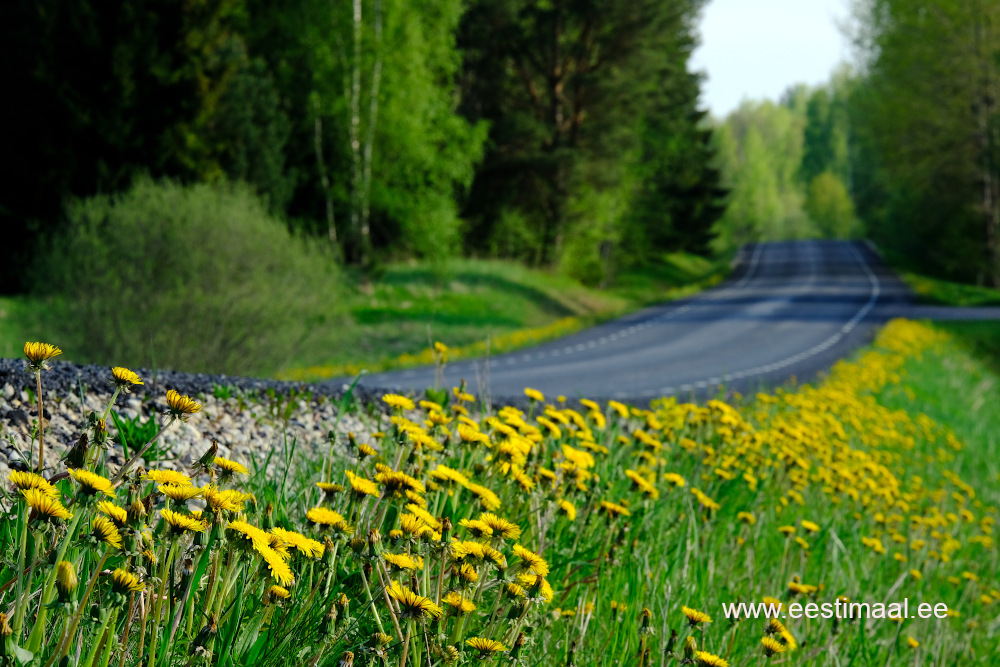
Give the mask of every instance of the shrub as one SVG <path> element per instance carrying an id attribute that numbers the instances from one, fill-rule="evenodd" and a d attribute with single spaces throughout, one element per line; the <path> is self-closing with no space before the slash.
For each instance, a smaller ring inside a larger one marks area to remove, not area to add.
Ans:
<path id="1" fill-rule="evenodd" d="M 277 371 L 301 346 L 316 342 L 324 326 L 337 318 L 338 275 L 331 257 L 289 234 L 286 227 L 271 216 L 247 185 L 235 184 L 185 186 L 142 178 L 127 192 L 114 197 L 99 196 L 70 204 L 68 234 L 54 241 L 41 261 L 41 283 L 67 308 L 54 326 L 69 355 L 83 361 L 233 374 L 269 374 Z"/>

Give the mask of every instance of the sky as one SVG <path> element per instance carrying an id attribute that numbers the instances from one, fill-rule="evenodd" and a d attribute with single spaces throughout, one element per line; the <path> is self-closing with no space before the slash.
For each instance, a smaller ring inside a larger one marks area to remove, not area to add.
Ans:
<path id="1" fill-rule="evenodd" d="M 778 99 L 788 86 L 796 83 L 819 84 L 827 81 L 834 68 L 849 57 L 848 46 L 836 23 L 849 15 L 849 0 L 710 0 L 704 11 L 700 27 L 701 45 L 694 53 L 691 68 L 706 73 L 701 102 L 717 117 L 723 117 L 738 106 L 743 99 Z"/>

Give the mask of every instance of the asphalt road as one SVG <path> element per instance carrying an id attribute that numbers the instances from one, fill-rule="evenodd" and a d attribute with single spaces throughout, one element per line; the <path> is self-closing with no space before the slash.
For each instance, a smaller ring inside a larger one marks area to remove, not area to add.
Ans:
<path id="1" fill-rule="evenodd" d="M 1000 308 L 954 309 L 914 305 L 910 292 L 867 244 L 830 241 L 804 241 L 757 244 L 743 248 L 731 281 L 688 299 L 666 303 L 537 347 L 491 358 L 448 364 L 443 386 L 452 387 L 465 378 L 472 392 L 494 398 L 523 397 L 523 388 L 531 387 L 550 395 L 641 401 L 662 396 L 703 397 L 720 391 L 745 393 L 785 382 L 794 377 L 806 382 L 873 337 L 878 325 L 894 317 L 921 319 L 1000 319 Z M 434 368 L 419 368 L 364 376 L 362 386 L 395 390 L 420 390 L 434 384 Z"/>

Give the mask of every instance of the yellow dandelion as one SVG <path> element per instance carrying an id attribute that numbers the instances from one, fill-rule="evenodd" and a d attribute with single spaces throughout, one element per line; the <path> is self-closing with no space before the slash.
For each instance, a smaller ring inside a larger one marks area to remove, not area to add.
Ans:
<path id="1" fill-rule="evenodd" d="M 67 595 L 73 592 L 76 588 L 78 584 L 78 578 L 74 566 L 71 562 L 63 560 L 59 562 L 57 566 L 56 583 L 60 591 L 63 595 Z"/>
<path id="2" fill-rule="evenodd" d="M 802 520 L 801 525 L 805 530 L 811 533 L 819 532 L 820 526 L 812 521 L 806 520 Z"/>
<path id="3" fill-rule="evenodd" d="M 36 371 L 44 369 L 48 360 L 62 353 L 61 349 L 51 344 L 39 342 L 26 342 L 23 349 L 24 353 L 30 364 L 30 368 Z"/>
<path id="4" fill-rule="evenodd" d="M 788 525 L 778 527 L 779 532 L 780 532 L 787 537 L 794 535 L 796 531 L 796 527 L 789 525 Z"/>
<path id="5" fill-rule="evenodd" d="M 114 504 L 109 501 L 100 501 L 97 505 L 97 510 L 111 519 L 118 527 L 122 527 L 126 524 L 128 517 L 127 510 Z"/>
<path id="6" fill-rule="evenodd" d="M 202 495 L 203 490 L 200 488 L 186 485 L 164 484 L 158 487 L 159 491 L 172 500 L 182 503 L 194 498 Z"/>
<path id="7" fill-rule="evenodd" d="M 386 493 L 397 495 L 401 495 L 407 490 L 419 493 L 425 493 L 426 489 L 420 481 L 405 473 L 391 470 L 386 470 L 375 474 L 375 481 L 384 486 Z"/>
<path id="8" fill-rule="evenodd" d="M 344 487 L 340 484 L 325 482 L 317 482 L 316 485 L 326 496 L 333 496 L 340 492 L 344 491 Z"/>
<path id="9" fill-rule="evenodd" d="M 463 582 L 472 583 L 478 581 L 479 575 L 473 566 L 468 563 L 463 563 L 459 569 L 458 573 L 459 577 Z"/>
<path id="10" fill-rule="evenodd" d="M 93 518 L 91 526 L 91 536 L 98 542 L 117 549 L 121 549 L 122 543 L 122 538 L 116 524 L 104 515 L 99 515 Z"/>
<path id="11" fill-rule="evenodd" d="M 242 511 L 246 502 L 254 496 L 235 489 L 220 489 L 213 485 L 207 485 L 201 489 L 202 494 L 210 508 L 214 511 Z"/>
<path id="12" fill-rule="evenodd" d="M 546 576 L 549 572 L 549 567 L 545 559 L 533 552 L 523 547 L 519 544 L 514 544 L 513 549 L 514 555 L 521 560 L 521 564 L 522 568 L 538 576 Z"/>
<path id="13" fill-rule="evenodd" d="M 280 553 L 267 545 L 265 536 L 265 543 L 260 543 L 254 542 L 253 547 L 261 556 L 269 571 L 272 578 L 281 586 L 288 586 L 294 582 L 294 575 L 291 569 Z"/>
<path id="14" fill-rule="evenodd" d="M 166 398 L 169 411 L 172 416 L 184 419 L 189 415 L 197 413 L 202 409 L 202 405 L 189 397 L 178 393 L 177 391 L 171 389 L 167 393 Z"/>
<path id="15" fill-rule="evenodd" d="M 95 473 L 86 470 L 74 469 L 69 469 L 68 472 L 80 485 L 81 492 L 88 496 L 92 496 L 101 493 L 113 498 L 115 497 L 114 487 L 108 479 Z"/>
<path id="16" fill-rule="evenodd" d="M 393 581 L 387 590 L 390 597 L 398 602 L 400 617 L 406 619 L 417 619 L 441 616 L 443 610 L 430 599 L 413 592 L 408 588 L 400 585 L 398 581 Z"/>
<path id="17" fill-rule="evenodd" d="M 742 511 L 737 513 L 737 519 L 742 522 L 748 525 L 753 525 L 756 523 L 756 519 L 753 514 L 745 511 Z"/>
<path id="18" fill-rule="evenodd" d="M 635 471 L 631 470 L 626 470 L 625 473 L 633 483 L 633 487 L 642 493 L 654 499 L 659 498 L 659 491 L 645 478 Z"/>
<path id="19" fill-rule="evenodd" d="M 120 390 L 127 393 L 133 385 L 142 385 L 144 384 L 140 377 L 134 372 L 126 368 L 116 366 L 111 369 L 112 375 L 112 383 Z"/>
<path id="20" fill-rule="evenodd" d="M 478 520 L 462 519 L 459 523 L 459 525 L 469 530 L 472 535 L 477 538 L 489 537 L 493 535 L 493 531 L 491 527 L 485 523 Z"/>
<path id="21" fill-rule="evenodd" d="M 114 589 L 120 593 L 135 593 L 143 591 L 146 588 L 136 575 L 121 568 L 116 568 L 112 574 Z"/>
<path id="22" fill-rule="evenodd" d="M 729 667 L 729 663 L 724 659 L 718 656 L 705 651 L 696 650 L 694 653 L 694 659 L 698 667 Z"/>
<path id="23" fill-rule="evenodd" d="M 409 503 L 405 507 L 406 510 L 417 517 L 422 521 L 435 530 L 441 530 L 441 522 L 423 507 L 413 503 Z"/>
<path id="24" fill-rule="evenodd" d="M 417 570 L 417 563 L 409 554 L 395 554 L 384 552 L 382 555 L 384 561 L 390 564 L 394 570 Z"/>
<path id="25" fill-rule="evenodd" d="M 403 411 L 414 410 L 416 406 L 410 398 L 396 394 L 389 393 L 382 396 L 383 402 L 395 409 Z"/>
<path id="26" fill-rule="evenodd" d="M 567 517 L 571 521 L 575 521 L 577 515 L 577 511 L 574 505 L 567 500 L 563 499 L 558 501 L 559 512 Z"/>
<path id="27" fill-rule="evenodd" d="M 782 653 L 786 650 L 786 646 L 784 644 L 770 636 L 766 636 L 761 639 L 762 648 L 765 656 L 769 658 L 774 655 Z"/>
<path id="28" fill-rule="evenodd" d="M 601 507 L 610 517 L 617 516 L 623 516 L 627 517 L 632 515 L 628 509 L 621 505 L 607 501 L 602 501 L 599 502 Z"/>
<path id="29" fill-rule="evenodd" d="M 671 484 L 676 487 L 684 487 L 686 483 L 685 479 L 680 475 L 676 473 L 668 472 L 663 475 L 663 480 Z"/>
<path id="30" fill-rule="evenodd" d="M 307 557 L 318 558 L 324 554 L 325 548 L 323 544 L 315 540 L 309 538 L 299 533 L 275 527 L 271 532 L 285 542 Z"/>
<path id="31" fill-rule="evenodd" d="M 485 659 L 502 652 L 510 650 L 505 645 L 498 641 L 487 638 L 477 637 L 468 638 L 465 643 L 479 653 L 478 659 Z"/>
<path id="32" fill-rule="evenodd" d="M 441 482 L 453 482 L 465 487 L 469 486 L 470 481 L 465 475 L 444 465 L 439 465 L 429 473 L 430 477 Z"/>
<path id="33" fill-rule="evenodd" d="M 245 466 L 237 462 L 222 457 L 216 456 L 214 459 L 214 463 L 220 470 L 223 476 L 230 476 L 238 474 L 245 476 L 249 476 L 249 471 Z"/>
<path id="34" fill-rule="evenodd" d="M 159 484 L 182 485 L 191 485 L 193 480 L 185 474 L 172 470 L 150 470 L 143 475 L 143 478 Z"/>
<path id="35" fill-rule="evenodd" d="M 449 605 L 458 613 L 468 613 L 475 610 L 476 606 L 472 601 L 465 598 L 462 595 L 456 591 L 452 591 L 442 598 L 442 603 Z"/>
<path id="36" fill-rule="evenodd" d="M 522 532 L 521 528 L 516 524 L 506 519 L 489 512 L 480 514 L 479 520 L 491 528 L 494 534 L 506 539 L 518 539 Z"/>
<path id="37" fill-rule="evenodd" d="M 273 585 L 268 588 L 268 592 L 272 597 L 282 599 L 286 599 L 290 598 L 291 594 L 287 589 L 281 586 L 277 585 Z"/>
<path id="38" fill-rule="evenodd" d="M 169 527 L 171 533 L 175 535 L 180 535 L 187 531 L 196 532 L 203 532 L 207 527 L 203 521 L 188 515 L 166 509 L 159 511 L 162 518 Z"/>
<path id="39" fill-rule="evenodd" d="M 478 484 L 470 483 L 468 488 L 479 500 L 483 508 L 488 511 L 493 511 L 501 508 L 501 502 L 499 498 L 494 492 L 487 488 Z"/>
<path id="40" fill-rule="evenodd" d="M 709 615 L 705 613 L 686 606 L 682 606 L 681 610 L 687 619 L 689 624 L 693 627 L 695 627 L 703 623 L 711 623 L 712 619 Z"/>
<path id="41" fill-rule="evenodd" d="M 366 495 L 379 497 L 380 493 L 378 487 L 373 481 L 355 474 L 351 470 L 345 471 L 348 478 L 353 493 L 359 498 Z"/>
<path id="42" fill-rule="evenodd" d="M 55 487 L 51 484 L 43 477 L 35 473 L 24 471 L 12 471 L 8 476 L 8 480 L 20 491 L 24 491 L 30 489 L 37 489 L 55 498 L 58 498 L 58 493 Z"/>
<path id="43" fill-rule="evenodd" d="M 314 525 L 327 527 L 337 525 L 345 522 L 345 518 L 340 514 L 325 507 L 319 506 L 308 510 L 306 514 L 306 520 Z"/>
<path id="44" fill-rule="evenodd" d="M 545 398 L 543 394 L 539 391 L 531 388 L 525 388 L 524 393 L 527 397 L 533 401 L 540 402 L 544 402 Z"/>
<path id="45" fill-rule="evenodd" d="M 425 533 L 432 530 L 428 524 L 420 517 L 412 513 L 408 513 L 400 516 L 400 525 L 403 532 L 410 536 L 419 537 Z"/>

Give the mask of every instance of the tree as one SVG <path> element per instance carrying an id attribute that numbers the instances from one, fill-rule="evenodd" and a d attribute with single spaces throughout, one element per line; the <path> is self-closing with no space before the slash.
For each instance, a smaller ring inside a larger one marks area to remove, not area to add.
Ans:
<path id="1" fill-rule="evenodd" d="M 1000 5 L 990 0 L 868 0 L 858 3 L 857 44 L 867 78 L 854 97 L 854 117 L 862 151 L 875 162 L 875 170 L 866 177 L 860 212 L 868 221 L 873 236 L 891 250 L 932 271 L 956 279 L 987 281 L 1000 287 L 1000 172 L 995 148 L 1000 142 L 996 120 L 1000 77 Z"/>
<path id="2" fill-rule="evenodd" d="M 846 186 L 842 180 L 829 171 L 824 171 L 813 179 L 808 188 L 805 209 L 811 219 L 817 226 L 819 232 L 823 237 L 842 239 L 855 237 L 859 231 L 852 200 Z"/>
<path id="3" fill-rule="evenodd" d="M 794 100 L 805 100 L 806 90 L 802 89 L 786 96 L 784 104 L 746 102 L 729 115 L 717 134 L 724 177 L 723 183 L 731 190 L 726 211 L 716 225 L 718 236 L 715 246 L 718 250 L 728 252 L 745 243 L 753 241 L 805 238 L 818 235 L 818 231 L 804 210 L 805 193 L 799 176 L 803 154 L 803 140 L 806 121 L 802 111 L 805 105 Z"/>
<path id="4" fill-rule="evenodd" d="M 470 219 L 470 250 L 504 246 L 495 240 L 515 233 L 506 223 L 529 226 L 532 245 L 525 258 L 537 264 L 552 264 L 561 258 L 567 238 L 584 233 L 580 225 L 598 225 L 603 233 L 585 230 L 591 259 L 622 237 L 621 225 L 645 225 L 655 198 L 662 209 L 659 224 L 669 226 L 670 212 L 665 209 L 673 188 L 699 200 L 715 197 L 715 187 L 699 188 L 698 178 L 711 178 L 711 151 L 698 133 L 697 82 L 686 69 L 693 43 L 693 25 L 701 0 L 639 1 L 624 4 L 606 0 L 555 0 L 546 3 L 523 0 L 476 0 L 462 20 L 459 45 L 465 53 L 461 109 L 468 118 L 490 122 L 490 148 L 476 176 L 466 212 Z M 682 162 L 681 154 L 693 164 L 674 184 L 663 169 Z M 597 202 L 614 220 L 588 220 L 586 202 Z M 703 227 L 712 215 L 709 204 L 693 214 Z M 634 202 L 646 211 L 629 216 Z M 579 257 L 579 239 L 572 254 Z"/>

